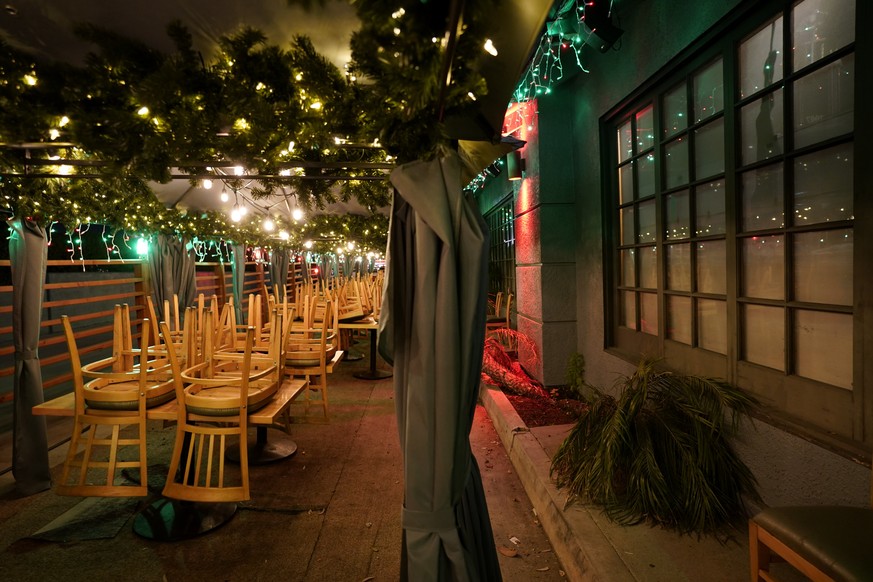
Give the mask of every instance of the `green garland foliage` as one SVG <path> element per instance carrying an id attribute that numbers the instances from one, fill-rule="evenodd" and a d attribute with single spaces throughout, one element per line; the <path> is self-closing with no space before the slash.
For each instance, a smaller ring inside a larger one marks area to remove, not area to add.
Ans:
<path id="1" fill-rule="evenodd" d="M 93 222 L 144 234 L 160 232 L 229 240 L 268 246 L 303 243 L 321 224 L 299 225 L 277 219 L 275 232 L 286 231 L 289 237 L 280 239 L 252 217 L 235 224 L 217 213 L 197 213 L 165 208 L 148 188 L 149 182 L 166 183 L 174 171 L 199 176 L 221 166 L 240 165 L 251 175 L 271 177 L 246 183 L 255 201 L 282 192 L 293 192 L 299 206 L 311 210 L 354 198 L 372 213 L 390 203 L 391 191 L 387 179 L 331 180 L 330 168 L 313 166 L 311 162 L 326 163 L 347 177 L 383 177 L 379 171 L 343 168 L 344 163 L 380 163 L 430 157 L 449 143 L 439 120 L 440 114 L 456 112 L 472 105 L 471 95 L 484 95 L 488 88 L 477 69 L 488 27 L 498 25 L 491 16 L 499 0 L 465 3 L 451 70 L 451 84 L 443 91 L 440 80 L 447 57 L 445 42 L 449 3 L 426 0 L 356 0 L 355 5 L 362 26 L 352 39 L 353 61 L 345 73 L 317 53 L 308 37 L 297 36 L 286 49 L 269 44 L 262 32 L 246 27 L 221 38 L 217 56 L 206 64 L 193 46 L 191 33 L 178 21 L 166 29 L 175 49 L 167 54 L 131 39 L 91 25 L 80 25 L 75 32 L 94 46 L 84 66 L 40 62 L 0 40 L 0 196 L 12 214 L 29 216 L 45 224 L 56 220 L 70 225 Z M 387 223 L 377 233 L 371 226 L 384 220 L 361 216 L 337 224 L 348 241 L 357 240 L 373 249 L 384 249 Z M 287 0 L 291 4 L 324 6 L 320 0 Z"/>

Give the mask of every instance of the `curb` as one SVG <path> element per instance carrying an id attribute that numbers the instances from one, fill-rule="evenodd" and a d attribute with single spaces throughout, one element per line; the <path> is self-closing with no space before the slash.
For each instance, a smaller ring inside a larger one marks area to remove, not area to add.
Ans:
<path id="1" fill-rule="evenodd" d="M 556 553 L 569 580 L 577 581 L 632 581 L 636 579 L 611 543 L 585 509 L 574 507 L 566 508 L 567 495 L 556 488 L 550 476 L 550 458 L 500 389 L 483 384 L 480 388 L 480 400 L 493 424 L 534 508 L 537 516 Z"/>

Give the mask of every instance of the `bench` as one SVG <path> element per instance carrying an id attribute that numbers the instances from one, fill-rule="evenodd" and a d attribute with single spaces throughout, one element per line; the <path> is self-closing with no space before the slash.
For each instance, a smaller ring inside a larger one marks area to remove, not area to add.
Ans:
<path id="1" fill-rule="evenodd" d="M 814 582 L 831 582 L 837 580 L 873 580 L 873 553 L 870 546 L 870 538 L 873 534 L 873 509 L 868 507 L 832 506 L 796 506 L 767 508 L 749 520 L 749 544 L 751 580 L 755 582 L 772 582 L 776 580 L 770 573 L 770 564 L 778 559 L 787 562 Z"/>

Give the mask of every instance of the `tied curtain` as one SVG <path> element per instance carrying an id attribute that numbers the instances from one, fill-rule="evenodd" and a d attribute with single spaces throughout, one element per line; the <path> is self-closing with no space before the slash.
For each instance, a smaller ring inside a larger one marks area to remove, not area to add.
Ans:
<path id="1" fill-rule="evenodd" d="M 159 320 L 168 321 L 169 314 L 163 312 L 165 299 L 172 303 L 174 294 L 178 296 L 180 312 L 183 314 L 186 307 L 193 305 L 196 299 L 196 260 L 194 250 L 187 248 L 187 243 L 183 238 L 171 235 L 158 234 L 154 244 L 150 246 L 148 257 L 148 265 L 152 286 L 152 293 L 155 303 L 156 314 Z"/>
<path id="2" fill-rule="evenodd" d="M 8 221 L 12 233 L 9 243 L 12 283 L 12 318 L 14 357 L 13 462 L 12 466 L 17 490 L 24 495 L 30 495 L 51 488 L 51 482 L 45 417 L 32 415 L 32 407 L 44 402 L 43 388 L 38 349 L 47 258 L 47 242 L 45 229 L 22 217 Z"/>
<path id="3" fill-rule="evenodd" d="M 280 302 L 284 300 L 286 296 L 286 286 L 290 261 L 290 255 L 288 249 L 284 248 L 273 249 L 270 260 L 270 273 L 271 281 L 274 291 L 278 289 L 278 298 Z"/>
<path id="4" fill-rule="evenodd" d="M 403 165 L 390 174 L 395 193 L 392 209 L 385 288 L 379 326 L 379 351 L 394 368 L 395 399 L 404 465 L 404 484 L 402 578 L 411 581 L 498 581 L 501 577 L 478 465 L 470 448 L 469 436 L 478 395 L 483 350 L 487 292 L 488 229 L 474 204 L 462 194 L 460 159 L 452 152 L 446 158 Z"/>
<path id="5" fill-rule="evenodd" d="M 234 302 L 234 306 L 236 321 L 241 324 L 246 321 L 244 318 L 244 311 L 243 307 L 244 303 L 245 261 L 245 245 L 241 244 L 234 244 L 231 246 L 232 254 L 232 287 Z"/>

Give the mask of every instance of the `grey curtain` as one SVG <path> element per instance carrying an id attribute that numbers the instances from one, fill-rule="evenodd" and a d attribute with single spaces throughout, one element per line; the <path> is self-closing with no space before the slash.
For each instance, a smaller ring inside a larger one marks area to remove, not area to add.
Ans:
<path id="1" fill-rule="evenodd" d="M 279 290 L 279 297 L 280 301 L 284 299 L 286 292 L 286 285 L 290 261 L 290 254 L 287 248 L 273 249 L 271 257 L 270 268 L 271 281 L 274 289 L 278 286 Z"/>
<path id="2" fill-rule="evenodd" d="M 477 399 L 483 349 L 486 306 L 488 230 L 475 205 L 462 194 L 459 158 L 453 153 L 442 160 L 409 163 L 395 170 L 390 177 L 396 190 L 392 207 L 386 284 L 380 320 L 379 351 L 394 367 L 395 399 L 404 461 L 405 501 L 402 511 L 403 535 L 403 579 L 415 581 L 489 581 L 502 580 L 479 470 L 470 448 L 469 436 Z"/>
<path id="3" fill-rule="evenodd" d="M 45 230 L 33 222 L 19 218 L 8 221 L 12 232 L 9 242 L 12 282 L 14 367 L 13 450 L 13 473 L 18 491 L 27 496 L 51 488 L 51 480 L 49 467 L 46 422 L 45 417 L 32 415 L 32 407 L 44 402 L 43 388 L 38 350 L 47 257 L 47 243 Z"/>
<path id="4" fill-rule="evenodd" d="M 245 246 L 242 244 L 235 244 L 231 246 L 232 252 L 232 286 L 234 298 L 235 315 L 238 323 L 245 323 L 243 308 L 244 299 L 243 297 L 244 291 L 245 269 Z"/>
<path id="5" fill-rule="evenodd" d="M 163 300 L 172 300 L 174 294 L 178 296 L 180 311 L 189 306 L 193 305 L 196 299 L 196 258 L 193 249 L 188 250 L 186 242 L 183 238 L 170 235 L 159 234 L 154 244 L 150 246 L 148 257 L 148 266 L 152 284 L 152 293 L 158 318 L 163 321 L 167 315 L 163 313 Z"/>

